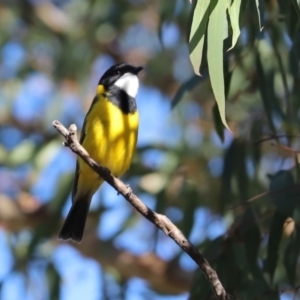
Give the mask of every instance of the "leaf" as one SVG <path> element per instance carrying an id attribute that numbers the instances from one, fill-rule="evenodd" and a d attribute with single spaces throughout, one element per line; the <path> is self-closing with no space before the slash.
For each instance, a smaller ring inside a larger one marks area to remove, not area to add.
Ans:
<path id="1" fill-rule="evenodd" d="M 217 104 L 216 103 L 213 107 L 213 115 L 214 123 L 216 131 L 222 142 L 224 142 L 224 126 L 220 117 Z M 228 60 L 227 58 L 224 62 L 224 75 L 225 93 L 225 97 L 227 97 L 230 88 L 230 84 L 233 72 L 230 71 L 229 66 Z"/>
<path id="2" fill-rule="evenodd" d="M 236 168 L 235 159 L 238 154 L 238 141 L 235 139 L 228 148 L 225 154 L 222 173 L 221 178 L 221 189 L 219 203 L 221 212 L 222 211 L 224 210 L 225 202 L 226 201 L 233 201 L 234 199 L 232 190 L 232 186 L 231 182 L 235 172 L 236 172 Z"/>
<path id="3" fill-rule="evenodd" d="M 213 107 L 213 117 L 214 121 L 215 129 L 222 142 L 224 142 L 224 126 L 220 117 L 220 115 L 217 104 L 215 102 L 215 105 Z"/>
<path id="4" fill-rule="evenodd" d="M 274 275 L 277 264 L 279 249 L 283 228 L 284 223 L 288 216 L 292 216 L 294 211 L 297 200 L 294 185 L 294 180 L 292 175 L 290 171 L 280 171 L 273 175 L 269 175 L 270 181 L 270 189 L 271 197 L 272 201 L 276 207 L 276 210 L 272 219 L 267 250 L 266 269 L 270 276 L 272 282 Z"/>
<path id="5" fill-rule="evenodd" d="M 300 20 L 300 11 L 299 7 L 298 2 L 297 0 L 292 0 L 292 2 L 293 4 L 298 17 Z"/>
<path id="6" fill-rule="evenodd" d="M 191 90 L 196 87 L 196 86 L 207 78 L 208 74 L 207 70 L 205 70 L 202 77 L 196 76 L 195 75 L 182 84 L 179 88 L 177 92 L 171 102 L 171 109 L 173 109 L 181 100 L 185 94 L 187 92 Z"/>
<path id="7" fill-rule="evenodd" d="M 223 62 L 223 47 L 224 27 L 227 23 L 226 16 L 226 1 L 220 0 L 221 1 L 213 0 L 211 2 L 211 12 L 209 20 L 207 36 L 207 51 L 208 67 L 211 80 L 211 84 L 218 106 L 220 114 L 221 119 L 225 127 L 230 130 L 227 124 L 225 116 L 225 89 L 224 85 Z"/>
<path id="8" fill-rule="evenodd" d="M 286 270 L 286 274 L 291 285 L 295 286 L 296 273 L 297 267 L 297 263 L 300 252 L 300 226 L 296 224 L 296 228 L 290 237 L 290 239 L 289 243 L 286 248 L 284 254 L 284 265 Z"/>
<path id="9" fill-rule="evenodd" d="M 231 81 L 233 74 L 232 70 L 230 69 L 230 65 L 228 57 L 226 56 L 224 60 L 223 70 L 224 74 L 224 81 L 225 87 L 224 85 L 225 92 L 225 96 L 227 99 L 230 90 L 231 82 Z"/>
<path id="10" fill-rule="evenodd" d="M 287 218 L 288 217 L 280 212 L 281 211 L 276 210 L 272 219 L 267 248 L 267 255 L 265 267 L 266 271 L 269 273 L 272 283 L 277 264 L 279 251 L 279 248 L 282 235 L 284 222 Z"/>
<path id="11" fill-rule="evenodd" d="M 250 151 L 251 151 L 252 157 L 255 164 L 258 165 L 260 161 L 261 157 L 261 146 L 262 148 L 260 141 L 258 144 L 258 141 L 262 138 L 263 134 L 263 124 L 262 120 L 257 120 L 259 121 L 254 122 L 251 124 L 252 126 L 250 133 L 250 140 L 254 142 L 254 144 Z"/>
<path id="12" fill-rule="evenodd" d="M 214 295 L 210 286 L 206 278 L 201 270 L 198 267 L 195 272 L 195 273 L 190 291 L 189 300 L 208 299 L 213 299 Z M 206 243 L 204 252 L 203 254 L 206 259 L 211 263 L 213 268 L 216 266 L 212 263 L 216 263 L 221 256 L 224 250 L 224 237 L 219 237 L 211 241 Z"/>
<path id="13" fill-rule="evenodd" d="M 36 149 L 36 145 L 32 142 L 28 140 L 24 140 L 23 142 L 11 151 L 7 158 L 6 162 L 9 166 L 14 167 L 25 163 L 29 161 L 34 156 Z"/>
<path id="14" fill-rule="evenodd" d="M 261 233 L 259 225 L 256 217 L 254 214 L 252 207 L 248 207 L 245 212 L 242 218 L 241 229 L 241 234 L 245 247 L 246 255 L 249 269 L 252 275 L 253 280 L 252 287 L 248 289 L 247 293 L 248 295 L 247 299 L 254 299 L 255 296 L 270 292 L 270 288 L 268 284 L 258 263 L 259 259 L 259 248 L 261 241 Z"/>
<path id="15" fill-rule="evenodd" d="M 262 29 L 261 22 L 261 18 L 259 6 L 259 0 L 255 0 L 256 4 L 257 13 L 258 17 L 259 26 L 259 30 L 262 31 L 263 27 Z"/>
<path id="16" fill-rule="evenodd" d="M 278 100 L 274 92 L 274 74 L 273 70 L 268 70 L 265 72 L 262 62 L 263 59 L 260 54 L 257 54 L 256 59 L 256 66 L 258 77 L 259 89 L 264 107 L 264 110 L 266 114 L 267 120 L 269 127 L 269 129 L 274 136 L 276 136 L 276 129 L 273 120 L 273 113 L 275 112 L 283 118 L 285 118 L 283 113 L 278 104 Z"/>
<path id="17" fill-rule="evenodd" d="M 241 5 L 241 7 L 239 17 L 239 23 L 242 24 L 244 20 L 244 13 L 248 5 L 249 0 L 248 2 L 248 0 L 242 0 Z"/>
<path id="18" fill-rule="evenodd" d="M 0 143 L 0 164 L 4 164 L 7 160 L 7 155 L 8 157 L 9 153 Z"/>
<path id="19" fill-rule="evenodd" d="M 240 35 L 240 11 L 242 0 L 233 0 L 230 6 L 229 7 L 228 12 L 232 29 L 233 33 L 232 34 L 232 42 L 231 46 L 228 50 L 228 51 L 232 49 L 235 45 Z"/>
<path id="20" fill-rule="evenodd" d="M 257 262 L 258 262 L 258 253 L 259 247 L 261 240 L 261 236 L 260 229 L 252 209 L 251 207 L 248 207 L 245 212 L 243 218 L 243 228 L 242 226 L 246 252 L 250 268 L 252 271 L 253 276 L 257 276 L 257 270 L 259 270 Z"/>
<path id="21" fill-rule="evenodd" d="M 204 41 L 205 39 L 205 34 L 207 27 L 208 19 L 210 11 L 210 0 L 198 0 L 194 9 L 193 16 L 190 33 L 189 40 L 189 50 L 191 62 L 194 69 L 195 74 L 200 75 L 200 69 L 202 58 Z"/>
<path id="22" fill-rule="evenodd" d="M 154 210 L 159 213 L 164 214 L 167 207 L 167 203 L 165 195 L 165 191 L 163 190 L 159 192 L 156 196 L 156 205 Z"/>
<path id="23" fill-rule="evenodd" d="M 270 181 L 270 188 L 269 188 L 271 195 L 271 199 L 273 203 L 276 207 L 278 211 L 287 216 L 292 217 L 297 201 L 297 196 L 294 179 L 291 171 L 282 170 L 273 175 L 269 175 Z"/>
<path id="24" fill-rule="evenodd" d="M 211 299 L 213 299 L 214 295 L 210 286 L 207 280 L 202 271 L 198 268 L 197 268 L 193 277 L 192 285 L 190 290 L 189 293 L 188 300 Z"/>
<path id="25" fill-rule="evenodd" d="M 245 245 L 247 258 L 250 269 L 253 277 L 262 276 L 260 269 L 258 265 L 258 253 L 261 240 L 261 234 L 260 229 L 252 209 L 251 207 L 248 207 L 243 215 L 241 227 L 242 228 L 241 232 Z"/>
<path id="26" fill-rule="evenodd" d="M 247 170 L 246 163 L 247 156 L 246 149 L 246 144 L 244 140 L 240 139 L 237 142 L 237 153 L 235 157 L 236 171 L 236 177 L 238 188 L 239 196 L 240 200 L 249 198 L 248 191 L 249 187 L 249 183 Z"/>
<path id="27" fill-rule="evenodd" d="M 218 265 L 217 263 L 216 271 L 222 283 L 226 286 L 228 291 L 235 289 L 241 289 L 241 286 L 244 280 L 242 269 L 245 264 L 246 260 L 245 251 L 241 245 L 237 241 L 231 240 L 227 240 L 226 247 L 224 247 L 222 255 L 218 260 Z M 230 276 L 228 276 L 228 270 L 230 270 Z M 239 254 L 237 257 L 237 252 Z"/>
<path id="28" fill-rule="evenodd" d="M 60 150 L 61 148 L 61 142 L 57 140 L 52 140 L 40 149 L 36 154 L 33 161 L 33 165 L 39 170 L 41 170 L 46 167 L 46 166 Z"/>
<path id="29" fill-rule="evenodd" d="M 274 274 L 277 265 L 278 255 L 280 242 L 283 230 L 283 225 L 288 216 L 292 216 L 294 211 L 297 199 L 296 196 L 293 177 L 290 171 L 280 171 L 273 175 L 269 175 L 270 181 L 270 187 L 271 199 L 276 207 L 276 211 L 275 212 L 272 220 L 267 251 L 266 269 L 269 273 L 272 281 Z"/>
<path id="30" fill-rule="evenodd" d="M 60 276 L 59 274 L 52 263 L 50 263 L 47 268 L 47 272 L 48 284 L 50 292 L 49 299 L 53 300 L 57 300 L 61 298 L 59 297 L 60 293 Z"/>
<path id="31" fill-rule="evenodd" d="M 279 5 L 282 7 L 280 4 L 282 2 L 286 5 L 288 6 L 288 12 L 280 10 L 282 11 L 280 13 L 287 16 L 286 18 L 287 32 L 288 33 L 290 37 L 294 42 L 295 44 L 295 39 L 298 39 L 297 31 L 300 18 L 300 11 L 298 6 L 298 13 L 296 10 L 293 3 L 289 1 L 288 2 L 283 0 L 281 0 L 280 2 L 279 0 Z"/>
<path id="32" fill-rule="evenodd" d="M 196 208 L 197 210 L 198 197 L 199 197 L 195 188 L 189 181 L 185 180 L 181 196 L 185 198 L 186 199 L 185 204 L 185 206 L 183 210 L 183 218 L 181 227 L 182 231 L 185 236 L 189 237 L 191 232 L 194 225 L 194 215 Z"/>

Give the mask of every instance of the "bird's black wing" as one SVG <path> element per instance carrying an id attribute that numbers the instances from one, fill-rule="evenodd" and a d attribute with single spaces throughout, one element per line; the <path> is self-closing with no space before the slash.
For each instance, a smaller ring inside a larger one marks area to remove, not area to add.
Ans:
<path id="1" fill-rule="evenodd" d="M 82 145 L 86 136 L 86 129 L 85 131 L 86 126 L 87 118 L 89 114 L 92 109 L 93 106 L 96 102 L 98 98 L 96 97 L 94 97 L 93 101 L 89 110 L 88 113 L 87 113 L 83 123 L 81 135 L 80 140 L 80 144 Z M 79 167 L 78 160 L 77 158 L 75 174 L 74 179 L 72 191 L 72 203 L 74 203 L 74 199 L 77 191 L 77 187 L 79 174 Z"/>

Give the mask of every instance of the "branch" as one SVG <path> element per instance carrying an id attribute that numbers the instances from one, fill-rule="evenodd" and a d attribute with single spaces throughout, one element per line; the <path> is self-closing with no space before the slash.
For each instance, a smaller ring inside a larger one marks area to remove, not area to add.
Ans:
<path id="1" fill-rule="evenodd" d="M 212 268 L 207 261 L 199 251 L 182 233 L 166 216 L 156 213 L 149 208 L 134 194 L 129 190 L 127 185 L 126 185 L 120 180 L 112 175 L 108 169 L 97 164 L 97 162 L 91 158 L 86 150 L 82 147 L 78 141 L 76 134 L 77 129 L 75 124 L 71 124 L 68 131 L 59 121 L 53 121 L 53 125 L 58 132 L 65 138 L 64 146 L 69 147 L 73 152 L 79 156 L 98 174 L 120 194 L 141 214 L 160 229 L 168 236 L 176 242 L 181 248 L 185 252 L 191 257 L 200 268 L 210 283 L 213 290 L 218 300 L 228 300 L 233 298 L 225 291 L 216 273 Z"/>
<path id="2" fill-rule="evenodd" d="M 289 139 L 294 138 L 299 138 L 300 136 L 298 135 L 285 135 L 287 134 L 276 135 L 270 134 L 270 135 L 264 138 L 258 140 L 252 143 L 255 145 L 257 145 L 263 142 L 276 139 L 287 138 Z"/>
<path id="3" fill-rule="evenodd" d="M 186 271 L 180 266 L 178 261 L 173 261 L 166 262 L 157 255 L 151 252 L 138 255 L 133 254 L 125 250 L 114 246 L 113 242 L 100 240 L 97 236 L 96 224 L 98 221 L 98 216 L 95 212 L 89 214 L 85 230 L 85 236 L 84 243 L 73 243 L 72 246 L 78 250 L 82 255 L 93 259 L 99 263 L 105 269 L 114 269 L 118 274 L 119 278 L 126 280 L 131 278 L 138 277 L 148 282 L 147 283 L 155 292 L 163 294 L 179 294 L 188 291 L 192 283 L 193 275 L 191 271 Z M 57 217 L 57 211 L 51 207 L 51 203 L 41 204 L 36 198 L 22 191 L 16 198 L 12 199 L 0 192 L 0 227 L 13 233 L 17 233 L 27 228 L 33 229 L 33 239 L 37 240 L 52 236 L 56 232 L 57 227 L 53 225 L 53 219 Z M 55 237 L 52 241 L 53 246 L 60 242 Z M 30 260 L 30 255 L 25 258 Z M 14 245 L 13 248 L 19 247 Z M 16 252 L 16 249 L 11 250 Z"/>

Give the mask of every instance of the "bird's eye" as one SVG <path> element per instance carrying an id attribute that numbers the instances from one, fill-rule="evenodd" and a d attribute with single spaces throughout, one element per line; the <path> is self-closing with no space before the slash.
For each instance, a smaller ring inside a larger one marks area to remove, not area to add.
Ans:
<path id="1" fill-rule="evenodd" d="M 119 71 L 115 71 L 115 75 L 117 76 L 121 74 L 121 72 Z"/>

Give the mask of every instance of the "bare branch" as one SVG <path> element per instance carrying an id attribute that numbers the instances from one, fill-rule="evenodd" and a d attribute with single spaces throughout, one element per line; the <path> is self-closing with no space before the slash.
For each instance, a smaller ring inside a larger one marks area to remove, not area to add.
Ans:
<path id="1" fill-rule="evenodd" d="M 263 142 L 276 139 L 287 138 L 289 139 L 294 138 L 299 138 L 300 136 L 300 135 L 285 135 L 287 134 L 275 135 L 272 134 L 264 138 L 258 140 L 252 143 L 255 145 L 257 145 Z"/>
<path id="2" fill-rule="evenodd" d="M 183 234 L 166 216 L 157 213 L 149 208 L 134 194 L 129 189 L 122 181 L 112 175 L 108 169 L 97 164 L 97 162 L 91 158 L 86 150 L 79 144 L 76 134 L 76 125 L 72 124 L 68 131 L 59 121 L 53 121 L 53 126 L 64 136 L 65 140 L 64 145 L 70 148 L 73 152 L 79 156 L 98 174 L 120 194 L 141 214 L 160 229 L 168 236 L 176 242 L 181 248 L 185 252 L 191 257 L 200 268 L 209 281 L 217 299 L 224 300 L 228 300 L 233 298 L 225 290 L 220 281 L 216 273 L 212 268 L 207 261 L 199 251 Z"/>
<path id="3" fill-rule="evenodd" d="M 293 149 L 287 146 L 281 145 L 279 143 L 279 145 L 272 143 L 271 142 L 271 146 L 273 146 L 283 150 L 294 154 L 298 154 L 300 152 L 298 151 Z"/>

